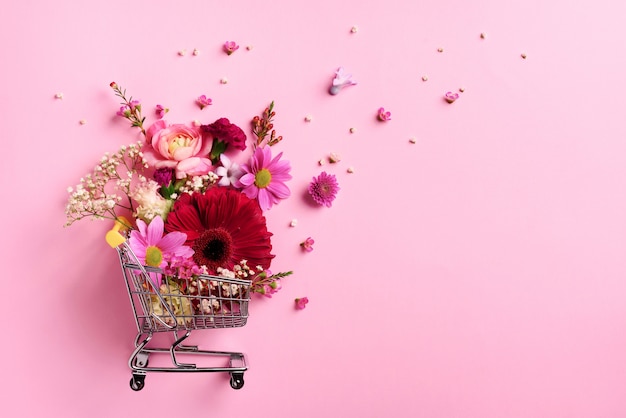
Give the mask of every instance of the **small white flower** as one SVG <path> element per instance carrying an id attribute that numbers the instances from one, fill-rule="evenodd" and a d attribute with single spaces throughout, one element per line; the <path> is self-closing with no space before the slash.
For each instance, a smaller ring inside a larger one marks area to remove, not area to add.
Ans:
<path id="1" fill-rule="evenodd" d="M 222 165 L 216 169 L 217 176 L 221 177 L 218 183 L 219 186 L 234 186 L 242 175 L 243 173 L 238 164 L 231 161 L 225 154 L 220 154 L 220 161 Z"/>

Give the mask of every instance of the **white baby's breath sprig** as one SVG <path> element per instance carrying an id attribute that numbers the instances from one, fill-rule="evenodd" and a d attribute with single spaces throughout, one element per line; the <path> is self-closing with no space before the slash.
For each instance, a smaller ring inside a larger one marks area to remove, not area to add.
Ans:
<path id="1" fill-rule="evenodd" d="M 69 226 L 76 221 L 85 218 L 90 218 L 99 220 L 108 219 L 118 219 L 118 210 L 124 210 L 133 211 L 133 204 L 130 194 L 130 185 L 135 176 L 148 166 L 141 150 L 142 143 L 137 143 L 123 146 L 114 154 L 105 153 L 98 164 L 94 167 L 93 172 L 86 175 L 75 188 L 68 188 L 69 196 L 65 211 L 67 220 L 65 226 Z"/>

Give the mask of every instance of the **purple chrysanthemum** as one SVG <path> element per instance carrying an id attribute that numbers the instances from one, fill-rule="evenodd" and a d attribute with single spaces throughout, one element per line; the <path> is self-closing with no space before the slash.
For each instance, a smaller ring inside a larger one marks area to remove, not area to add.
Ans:
<path id="1" fill-rule="evenodd" d="M 282 152 L 272 159 L 271 151 L 269 146 L 257 147 L 249 163 L 241 165 L 241 169 L 244 174 L 237 183 L 237 187 L 241 187 L 244 194 L 251 199 L 257 199 L 262 210 L 270 209 L 272 205 L 277 204 L 279 200 L 284 199 L 290 196 L 290 191 L 285 182 L 293 177 L 289 173 L 291 168 L 288 161 L 281 161 Z"/>
<path id="2" fill-rule="evenodd" d="M 313 179 L 309 186 L 308 190 L 314 201 L 320 205 L 324 205 L 327 207 L 331 207 L 332 203 L 336 197 L 337 192 L 340 190 L 338 183 L 334 175 L 323 172 L 317 177 L 313 177 Z"/>

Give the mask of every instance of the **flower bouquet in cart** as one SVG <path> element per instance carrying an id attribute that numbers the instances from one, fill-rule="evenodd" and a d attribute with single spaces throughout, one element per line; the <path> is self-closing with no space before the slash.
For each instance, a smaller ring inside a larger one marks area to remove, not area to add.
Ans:
<path id="1" fill-rule="evenodd" d="M 130 122 L 132 127 L 140 130 L 144 140 L 121 147 L 117 152 L 105 154 L 91 173 L 82 178 L 77 186 L 68 188 L 69 198 L 66 208 L 67 226 L 86 218 L 114 221 L 116 227 L 107 234 L 107 241 L 113 246 L 124 245 L 131 258 L 125 260 L 132 265 L 127 271 L 145 292 L 141 301 L 145 312 L 138 320 L 139 331 L 179 328 L 189 329 L 236 326 L 232 321 L 219 324 L 218 319 L 241 317 L 241 310 L 254 292 L 270 297 L 281 288 L 280 280 L 292 272 L 271 273 L 270 268 L 273 257 L 271 240 L 272 234 L 267 228 L 264 212 L 291 195 L 286 182 L 291 179 L 289 162 L 282 158 L 282 152 L 273 156 L 272 148 L 282 140 L 273 127 L 275 112 L 273 102 L 251 121 L 252 140 L 248 140 L 245 131 L 225 117 L 209 123 L 171 124 L 163 119 L 168 110 L 156 105 L 156 121 L 146 128 L 141 103 L 131 97 L 116 83 L 110 83 L 114 93 L 122 100 L 118 115 Z M 211 100 L 202 95 L 195 101 L 201 108 L 211 104 Z M 247 161 L 241 164 L 235 162 L 237 153 L 240 161 Z"/>

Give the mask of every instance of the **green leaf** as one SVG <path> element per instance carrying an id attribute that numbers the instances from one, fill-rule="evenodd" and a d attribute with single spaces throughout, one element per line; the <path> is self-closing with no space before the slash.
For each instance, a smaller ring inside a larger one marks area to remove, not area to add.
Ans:
<path id="1" fill-rule="evenodd" d="M 212 164 L 216 164 L 219 160 L 220 156 L 227 148 L 227 143 L 214 139 L 209 157 L 211 160 Z"/>

